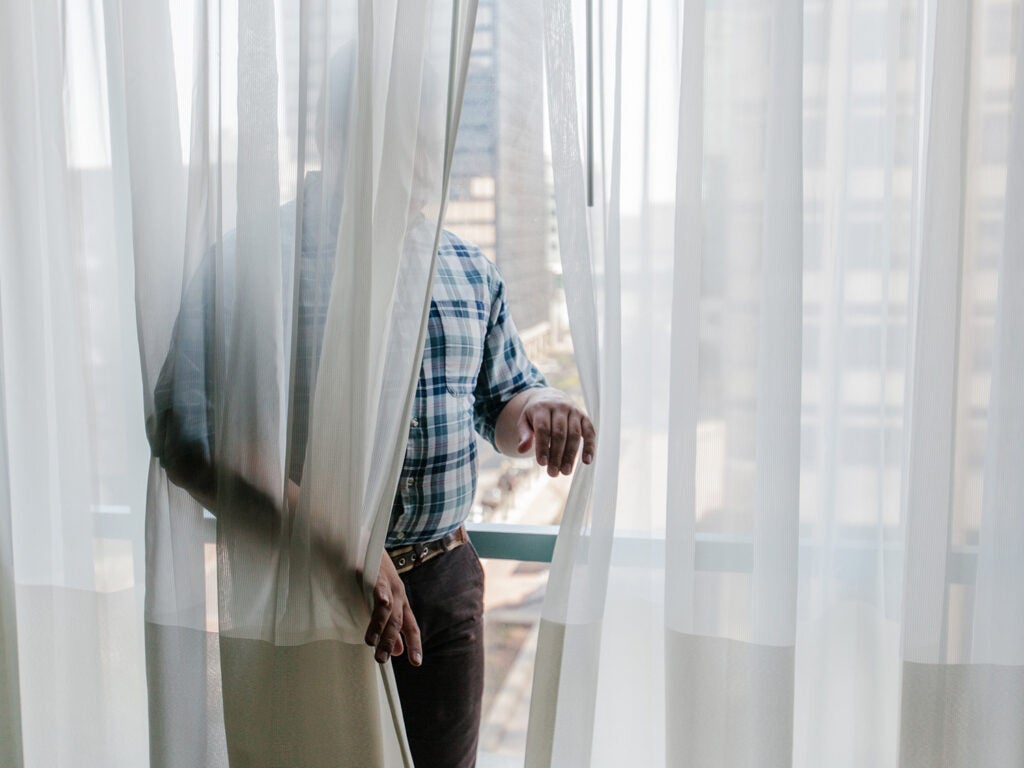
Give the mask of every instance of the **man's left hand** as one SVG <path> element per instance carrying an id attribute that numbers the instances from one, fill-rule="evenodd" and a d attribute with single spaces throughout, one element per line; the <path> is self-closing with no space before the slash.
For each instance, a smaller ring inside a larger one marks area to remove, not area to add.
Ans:
<path id="1" fill-rule="evenodd" d="M 566 395 L 556 388 L 531 389 L 523 393 L 526 397 L 516 422 L 517 452 L 523 454 L 533 448 L 538 464 L 546 466 L 549 476 L 554 477 L 561 473 L 567 475 L 572 473 L 577 454 L 582 443 L 582 462 L 589 465 L 594 459 L 596 447 L 596 431 L 590 417 Z"/>

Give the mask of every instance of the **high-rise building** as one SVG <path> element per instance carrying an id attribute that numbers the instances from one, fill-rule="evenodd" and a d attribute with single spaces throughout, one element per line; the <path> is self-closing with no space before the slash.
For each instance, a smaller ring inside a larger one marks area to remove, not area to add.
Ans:
<path id="1" fill-rule="evenodd" d="M 452 172 L 446 227 L 476 244 L 499 266 L 506 284 L 513 316 L 522 332 L 549 321 L 555 281 L 548 265 L 549 233 L 551 223 L 550 188 L 545 176 L 548 163 L 544 148 L 542 70 L 542 22 L 521 8 L 513 9 L 499 0 L 480 0 L 477 22 Z"/>

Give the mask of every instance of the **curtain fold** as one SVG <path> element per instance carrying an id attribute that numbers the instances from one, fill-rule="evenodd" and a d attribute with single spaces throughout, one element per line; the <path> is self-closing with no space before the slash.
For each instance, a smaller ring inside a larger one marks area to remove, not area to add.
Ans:
<path id="1" fill-rule="evenodd" d="M 361 640 L 404 449 L 455 137 L 476 17 L 474 0 L 415 4 L 300 1 L 196 3 L 45 3 L 5 8 L 3 290 L 5 413 L 4 439 L 22 445 L 20 457 L 4 455 L 11 477 L 9 506 L 14 564 L 3 558 L 4 722 L 12 727 L 11 761 L 24 764 L 141 765 L 161 765 L 410 765 L 391 668 L 380 669 Z M 8 592 L 17 588 L 17 629 Z"/>
<path id="2" fill-rule="evenodd" d="M 904 607 L 901 756 L 903 765 L 1005 765 L 1024 760 L 1024 736 L 1019 725 L 1024 717 L 1024 596 L 1019 589 L 1021 566 L 1008 552 L 1020 550 L 1024 520 L 1020 482 L 1007 474 L 1009 463 L 1019 459 L 1022 432 L 1020 406 L 1009 377 L 1020 367 L 1019 345 L 1008 341 L 1020 334 L 1024 324 L 1011 316 L 1011 297 L 1020 295 L 1019 242 L 1021 156 L 1021 55 L 1018 49 L 1008 104 L 1005 166 L 996 193 L 1005 232 L 993 264 L 982 269 L 981 254 L 972 248 L 979 213 L 992 202 L 980 173 L 986 146 L 975 136 L 978 102 L 985 97 L 985 63 L 978 50 L 993 32 L 975 7 L 936 5 L 930 25 L 934 49 L 946 55 L 934 55 L 927 101 L 932 127 L 926 138 L 917 319 L 908 483 L 907 594 L 915 596 Z M 963 507 L 977 505 L 977 519 L 967 547 L 962 545 Z M 974 589 L 970 606 L 959 606 L 952 584 L 966 584 Z M 982 390 L 978 393 L 979 359 L 985 346 L 991 350 Z M 957 565 L 967 549 L 974 563 L 966 574 Z M 995 285 L 992 296 L 981 287 L 989 270 Z"/>
<path id="3" fill-rule="evenodd" d="M 132 541 L 141 545 L 141 517 L 133 514 L 141 489 L 141 435 L 127 427 L 140 424 L 128 404 L 137 393 L 138 358 L 123 366 L 132 343 L 119 273 L 121 239 L 109 177 L 101 171 L 110 158 L 103 104 L 92 96 L 106 87 L 104 18 L 98 5 L 6 4 L 1 11 L 0 124 L 2 155 L 0 231 L 0 326 L 3 330 L 4 462 L 0 527 L 11 536 L 3 576 L 4 607 L 3 656 L 5 673 L 17 671 L 17 683 L 5 674 L 3 722 L 10 736 L 0 748 L 5 764 L 103 763 L 114 749 L 129 763 L 145 760 L 145 684 L 140 663 L 121 669 L 122 659 L 141 660 L 142 633 L 138 615 L 142 590 L 131 589 L 142 564 L 131 556 Z M 53 722 L 70 723 L 55 734 Z"/>
<path id="4" fill-rule="evenodd" d="M 8 465 L 7 432 L 6 427 L 2 346 L 0 346 L 0 488 L 5 489 L 0 499 L 0 508 L 3 512 L 0 516 L 0 629 L 4 638 L 17 637 L 17 621 L 14 579 L 13 540 L 12 542 Z M 0 664 L 0 710 L 3 714 L 3 723 L 0 735 L 0 759 L 7 765 L 19 766 L 23 764 L 20 681 L 18 663 L 19 659 L 17 644 L 8 642 L 4 648 L 3 658 Z"/>
<path id="5" fill-rule="evenodd" d="M 596 688 L 601 645 L 601 623 L 611 549 L 618 477 L 619 324 L 617 298 L 618 249 L 614 228 L 605 243 L 595 246 L 592 233 L 598 238 L 606 232 L 602 222 L 589 220 L 580 141 L 580 116 L 577 104 L 577 63 L 574 45 L 573 4 L 565 0 L 544 0 L 545 67 L 558 239 L 574 355 L 585 402 L 600 437 L 594 463 L 577 468 L 568 496 L 553 557 L 551 573 L 545 595 L 537 644 L 526 751 L 527 766 L 564 765 L 590 762 Z M 605 306 L 604 339 L 600 348 L 593 252 L 597 246 L 605 253 L 603 281 L 611 299 Z"/>
<path id="6" fill-rule="evenodd" d="M 752 68 L 736 76 L 752 79 L 763 93 L 764 111 L 748 122 L 728 127 L 732 141 L 764 148 L 763 155 L 725 160 L 724 182 L 701 196 L 699 183 L 715 170 L 704 165 L 704 143 L 697 134 L 704 112 L 704 56 L 729 55 L 705 47 L 705 8 L 694 2 L 684 7 L 677 210 L 674 312 L 671 409 L 680 411 L 669 442 L 668 466 L 679 468 L 680 478 L 670 474 L 666 550 L 690 554 L 680 562 L 666 562 L 666 665 L 672 675 L 666 687 L 668 764 L 678 764 L 693 755 L 697 763 L 789 765 L 791 757 L 793 678 L 797 559 L 800 397 L 802 250 L 801 50 L 791 42 L 802 39 L 802 9 L 792 4 L 764 4 L 749 11 L 763 60 L 742 62 Z M 722 344 L 738 345 L 720 385 L 735 393 L 724 415 L 728 439 L 750 446 L 724 471 L 748 477 L 734 492 L 733 504 L 747 508 L 750 550 L 749 607 L 736 606 L 730 616 L 701 608 L 701 575 L 694 556 L 699 526 L 694 525 L 697 473 L 706 454 L 697 447 L 700 433 L 698 411 L 708 409 L 700 384 L 714 352 L 706 348 L 707 314 L 701 312 L 702 261 L 726 258 L 729 272 L 723 286 L 725 315 Z M 735 236 L 736 243 L 707 241 L 704 211 L 730 209 L 749 231 Z M 734 187 L 748 185 L 749 207 Z M 737 688 L 748 692 L 739 698 L 718 693 Z M 750 313 L 750 325 L 739 325 L 739 313 Z"/>
<path id="7" fill-rule="evenodd" d="M 307 132 L 294 137 L 305 164 L 281 163 L 277 59 L 276 13 L 265 5 L 240 3 L 235 20 L 203 6 L 223 40 L 237 26 L 237 68 L 195 93 L 215 93 L 217 112 L 201 100 L 194 102 L 191 165 L 205 162 L 208 129 L 222 143 L 230 134 L 231 108 L 223 100 L 236 84 L 237 159 L 215 150 L 215 176 L 194 173 L 188 199 L 215 201 L 197 216 L 185 239 L 203 250 L 189 257 L 198 265 L 184 292 L 175 327 L 172 399 L 200 387 L 205 413 L 195 414 L 207 432 L 186 449 L 203 457 L 200 491 L 211 496 L 216 514 L 219 664 L 228 758 L 256 765 L 298 760 L 312 764 L 410 764 L 390 669 L 381 676 L 361 640 L 404 449 L 405 429 L 415 384 L 440 223 L 444 157 L 454 139 L 457 96 L 448 89 L 464 85 L 466 58 L 452 53 L 472 28 L 472 3 L 330 5 L 310 2 L 299 9 L 306 46 L 298 52 L 302 92 L 297 95 Z M 179 429 L 182 439 L 192 439 L 190 404 L 172 400 L 168 414 L 157 401 L 158 437 Z M 191 381 L 195 353 L 184 333 L 202 332 L 203 380 Z M 299 202 L 282 204 L 283 167 L 295 173 Z M 236 190 L 234 229 L 226 225 L 225 185 Z M 299 486 L 294 506 L 285 504 L 289 482 Z M 175 463 L 168 470 L 187 474 L 195 468 Z M 163 391 L 167 361 L 154 390 Z M 201 37 L 196 61 L 207 62 Z M 137 258 L 151 258 L 137 246 Z"/>
<path id="8" fill-rule="evenodd" d="M 675 17 L 672 4 L 651 1 L 624 10 L 598 6 L 605 28 L 597 55 L 611 78 L 597 91 L 598 111 L 617 128 L 600 138 L 599 159 L 622 152 L 622 173 L 603 175 L 605 228 L 622 233 L 622 282 L 596 268 L 596 285 L 566 270 L 566 290 L 621 305 L 621 398 L 601 387 L 602 439 L 612 410 L 622 417 L 613 539 L 606 561 L 572 549 L 575 508 L 568 506 L 545 609 L 568 597 L 563 613 L 593 616 L 600 651 L 584 642 L 539 644 L 530 739 L 555 766 L 573 764 L 566 744 L 594 765 L 1010 765 L 1021 761 L 1020 595 L 1019 584 L 1020 484 L 1004 473 L 1019 459 L 1018 322 L 1007 299 L 1018 294 L 1021 6 L 1019 2 L 685 2 Z M 557 202 L 583 196 L 582 138 L 563 83 L 548 94 Z M 571 78 L 585 92 L 577 47 L 585 37 L 581 3 L 574 18 L 564 7 L 548 18 L 548 78 Z M 608 580 L 599 602 L 563 586 L 584 561 Z M 562 252 L 577 253 L 572 218 L 558 210 Z M 598 346 L 617 343 L 605 326 Z M 572 717 L 559 710 L 570 699 L 578 703 Z M 664 112 L 669 92 L 675 121 Z"/>

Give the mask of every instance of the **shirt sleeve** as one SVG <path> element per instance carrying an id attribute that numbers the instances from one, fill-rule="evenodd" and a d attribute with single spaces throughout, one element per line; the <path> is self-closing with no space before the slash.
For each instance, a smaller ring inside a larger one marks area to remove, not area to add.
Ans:
<path id="1" fill-rule="evenodd" d="M 506 404 L 519 393 L 527 389 L 547 386 L 547 382 L 536 366 L 529 360 L 508 308 L 504 283 L 495 267 L 489 264 L 492 282 L 491 307 L 484 347 L 483 359 L 474 394 L 474 424 L 478 433 L 494 446 L 495 428 L 498 417 Z"/>
<path id="2" fill-rule="evenodd" d="M 169 472 L 192 476 L 210 465 L 213 454 L 213 337 L 213 312 L 214 258 L 211 250 L 206 255 L 190 281 L 182 297 L 169 348 L 154 388 L 154 414 L 147 422 L 147 433 L 153 454 Z"/>

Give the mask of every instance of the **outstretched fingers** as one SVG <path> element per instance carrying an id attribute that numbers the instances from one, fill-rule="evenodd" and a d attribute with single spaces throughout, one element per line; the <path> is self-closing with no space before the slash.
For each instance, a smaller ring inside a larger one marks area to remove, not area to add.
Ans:
<path id="1" fill-rule="evenodd" d="M 419 626 L 411 609 L 407 608 L 404 614 L 401 633 L 401 637 L 404 638 L 406 648 L 408 649 L 408 655 L 410 663 L 414 666 L 420 666 L 422 663 L 422 641 Z"/>
<path id="2" fill-rule="evenodd" d="M 381 567 L 373 594 L 373 607 L 364 640 L 366 644 L 373 648 L 375 661 L 383 664 L 392 656 L 398 656 L 407 650 L 410 662 L 414 667 L 422 664 L 422 649 L 421 634 L 402 581 L 388 555 L 383 553 Z"/>
<path id="3" fill-rule="evenodd" d="M 582 415 L 577 411 L 573 411 L 568 418 L 567 425 L 568 433 L 565 444 L 565 447 L 560 466 L 560 470 L 563 474 L 567 475 L 571 474 L 579 448 L 582 437 Z"/>
<path id="4" fill-rule="evenodd" d="M 392 613 L 392 599 L 391 592 L 386 584 L 378 584 L 374 591 L 374 605 L 364 640 L 366 644 L 372 647 L 378 646 Z"/>
<path id="5" fill-rule="evenodd" d="M 552 436 L 551 431 L 551 414 L 548 408 L 538 408 L 531 414 L 531 418 L 534 435 L 534 441 L 536 460 L 540 466 L 546 466 L 549 460 Z"/>
<path id="6" fill-rule="evenodd" d="M 389 618 L 375 650 L 375 658 L 378 663 L 383 663 L 387 661 L 390 656 L 400 654 L 402 649 L 401 642 L 401 631 L 402 625 L 401 616 L 393 612 Z"/>
<path id="7" fill-rule="evenodd" d="M 581 420 L 581 431 L 583 442 L 582 462 L 585 464 L 591 464 L 596 454 L 596 430 L 589 417 L 584 415 Z"/>
<path id="8" fill-rule="evenodd" d="M 551 436 L 549 454 L 547 464 L 547 471 L 549 476 L 556 477 L 561 470 L 564 459 L 566 444 L 569 430 L 567 409 L 559 408 L 552 408 L 551 413 Z"/>

